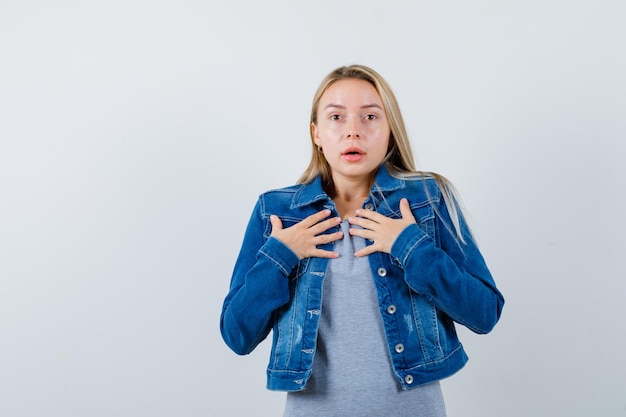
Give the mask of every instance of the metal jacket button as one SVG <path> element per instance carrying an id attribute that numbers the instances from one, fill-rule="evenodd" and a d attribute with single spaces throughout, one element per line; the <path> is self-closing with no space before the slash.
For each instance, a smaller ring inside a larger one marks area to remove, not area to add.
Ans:
<path id="1" fill-rule="evenodd" d="M 396 311 L 396 306 L 394 305 L 389 305 L 387 308 L 387 313 L 392 314 L 394 314 Z"/>
<path id="2" fill-rule="evenodd" d="M 385 277 L 387 273 L 386 269 L 381 267 L 382 268 L 378 268 L 377 272 L 379 276 L 384 277 Z"/>
<path id="3" fill-rule="evenodd" d="M 410 384 L 414 383 L 413 382 L 413 378 L 412 375 L 406 375 L 404 378 L 405 383 Z"/>
<path id="4" fill-rule="evenodd" d="M 374 210 L 374 207 L 372 203 L 368 203 L 366 204 L 365 204 L 364 208 L 367 210 Z"/>
<path id="5" fill-rule="evenodd" d="M 398 343 L 395 347 L 395 351 L 398 353 L 402 353 L 404 350 L 404 345 L 402 343 Z"/>

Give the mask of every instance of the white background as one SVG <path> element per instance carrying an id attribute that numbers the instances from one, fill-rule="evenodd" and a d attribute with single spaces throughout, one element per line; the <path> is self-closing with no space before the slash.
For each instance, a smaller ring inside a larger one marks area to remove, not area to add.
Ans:
<path id="1" fill-rule="evenodd" d="M 507 301 L 500 323 L 489 336 L 460 332 L 471 361 L 460 373 L 442 382 L 449 416 L 626 416 L 626 338 L 625 189 L 626 91 L 626 7 L 622 1 L 340 1 L 291 2 L 223 1 L 32 1 L 2 0 L 0 7 L 0 415 L 4 417 L 101 416 L 280 416 L 285 395 L 264 390 L 269 340 L 244 358 L 228 351 L 219 334 L 219 314 L 247 220 L 259 192 L 294 183 L 309 160 L 308 120 L 312 96 L 322 78 L 336 66 L 358 62 L 373 67 L 389 81 L 398 96 L 421 169 L 443 173 L 459 187 L 480 246 Z"/>

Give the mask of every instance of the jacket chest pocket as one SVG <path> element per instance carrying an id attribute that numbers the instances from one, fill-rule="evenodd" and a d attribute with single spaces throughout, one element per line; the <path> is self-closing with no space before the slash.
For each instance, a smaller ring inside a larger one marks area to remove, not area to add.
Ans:
<path id="1" fill-rule="evenodd" d="M 278 215 L 282 223 L 282 228 L 287 228 L 292 226 L 298 223 L 303 220 L 302 218 L 289 215 L 284 216 L 282 215 Z M 265 238 L 269 237 L 272 231 L 272 226 L 270 220 L 270 214 L 264 216 L 264 228 L 263 233 Z"/>
<path id="2" fill-rule="evenodd" d="M 417 208 L 412 207 L 412 212 L 416 220 L 419 227 L 426 233 L 430 236 L 434 238 L 435 236 L 435 213 L 430 203 L 422 204 Z"/>
<path id="3" fill-rule="evenodd" d="M 435 237 L 435 221 L 434 214 L 423 217 L 416 219 L 419 227 L 427 234 L 433 238 Z"/>

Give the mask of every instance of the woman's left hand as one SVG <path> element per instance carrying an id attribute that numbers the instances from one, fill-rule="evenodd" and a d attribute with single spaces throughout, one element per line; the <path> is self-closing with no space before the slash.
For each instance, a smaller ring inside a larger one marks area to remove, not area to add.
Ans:
<path id="1" fill-rule="evenodd" d="M 362 209 L 358 209 L 355 213 L 357 217 L 350 217 L 348 220 L 351 225 L 361 226 L 362 229 L 350 227 L 349 231 L 351 235 L 361 237 L 372 241 L 374 243 L 353 253 L 357 257 L 361 257 L 376 252 L 390 253 L 393 244 L 402 231 L 408 226 L 416 222 L 406 198 L 401 198 L 400 205 L 401 219 L 392 219 L 374 211 Z"/>

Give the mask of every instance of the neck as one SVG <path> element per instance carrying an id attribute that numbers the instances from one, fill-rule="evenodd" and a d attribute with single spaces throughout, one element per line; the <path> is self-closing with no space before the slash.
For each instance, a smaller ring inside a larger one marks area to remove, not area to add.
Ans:
<path id="1" fill-rule="evenodd" d="M 371 186 L 371 181 L 353 181 L 344 179 L 343 181 L 334 181 L 331 196 L 341 217 L 344 218 L 354 215 L 354 211 L 362 206 L 363 202 L 368 196 Z"/>
<path id="2" fill-rule="evenodd" d="M 364 199 L 368 195 L 372 185 L 373 178 L 361 178 L 357 179 L 349 178 L 337 178 L 333 178 L 332 189 L 330 194 L 333 199 L 339 198 L 346 201 L 351 201 L 357 199 Z"/>
<path id="3" fill-rule="evenodd" d="M 368 196 L 370 188 L 369 185 L 361 187 L 355 188 L 350 188 L 338 189 L 336 188 L 333 196 L 333 200 L 340 200 L 348 202 L 357 201 L 355 200 L 362 201 Z"/>

